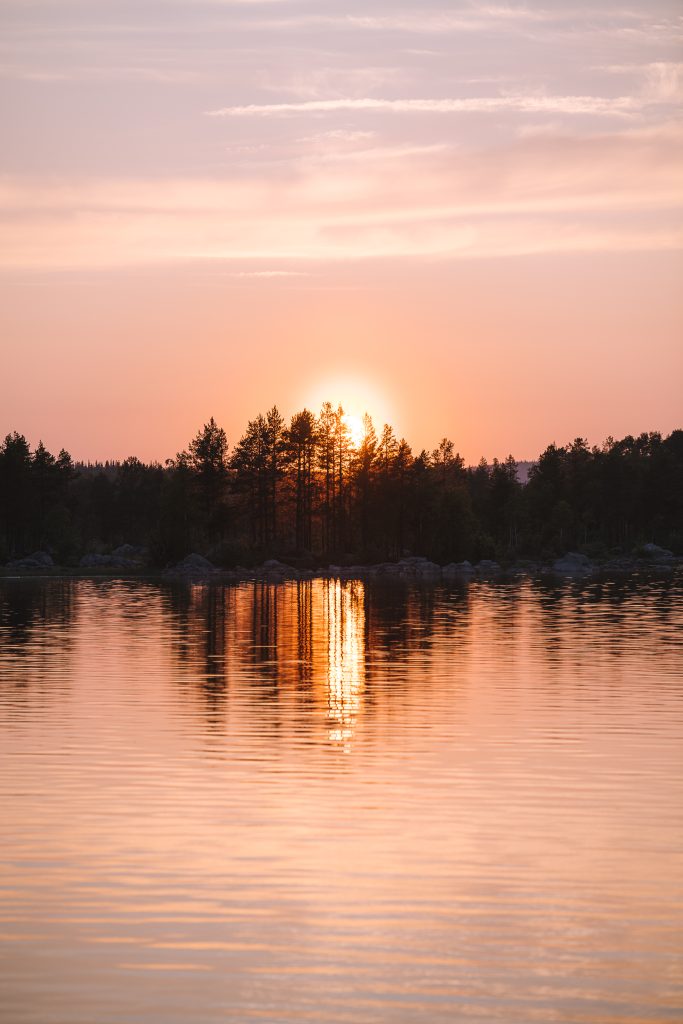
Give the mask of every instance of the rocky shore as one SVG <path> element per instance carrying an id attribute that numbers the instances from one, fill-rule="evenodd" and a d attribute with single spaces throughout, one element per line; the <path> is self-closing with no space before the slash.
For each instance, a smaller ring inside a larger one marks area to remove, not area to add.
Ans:
<path id="1" fill-rule="evenodd" d="M 367 579 L 455 583 L 482 580 L 502 580 L 520 577 L 546 577 L 583 579 L 636 574 L 672 574 L 683 566 L 683 558 L 654 544 L 646 544 L 634 554 L 593 561 L 579 552 L 569 552 L 554 561 L 524 560 L 503 564 L 491 560 L 453 562 L 443 566 L 418 556 L 404 558 L 399 561 L 374 564 L 331 565 L 315 568 L 301 568 L 272 558 L 255 567 L 236 566 L 230 569 L 219 568 L 201 554 L 192 553 L 176 564 L 159 571 L 147 565 L 145 549 L 124 545 L 109 554 L 91 554 L 83 556 L 78 566 L 66 569 L 55 564 L 47 552 L 37 552 L 9 563 L 0 569 L 0 574 L 6 578 L 14 576 L 163 576 L 169 579 L 224 582 L 261 581 L 273 583 L 295 580 L 326 579 Z"/>
<path id="2" fill-rule="evenodd" d="M 365 565 L 358 564 L 345 566 L 332 564 L 324 568 L 301 569 L 272 558 L 254 569 L 238 566 L 230 570 L 219 569 L 201 555 L 191 554 L 165 572 L 168 577 L 192 579 L 212 579 L 228 581 L 255 580 L 274 582 L 320 578 L 400 580 L 434 582 L 466 582 L 472 580 L 492 580 L 528 576 L 534 577 L 553 576 L 560 578 L 588 578 L 595 576 L 640 573 L 670 574 L 683 565 L 683 558 L 650 543 L 634 555 L 598 561 L 576 552 L 571 552 L 551 562 L 527 560 L 504 565 L 492 560 L 482 560 L 475 564 L 465 561 L 442 566 L 423 557 L 408 557 L 399 561 Z"/>

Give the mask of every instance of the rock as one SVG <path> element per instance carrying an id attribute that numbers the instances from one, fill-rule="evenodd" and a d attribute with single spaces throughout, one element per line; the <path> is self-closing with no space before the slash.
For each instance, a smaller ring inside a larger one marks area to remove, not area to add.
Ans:
<path id="1" fill-rule="evenodd" d="M 217 571 L 215 566 L 207 559 L 203 556 L 197 553 L 191 553 L 167 571 L 171 574 L 176 575 L 201 577 L 209 575 Z"/>
<path id="2" fill-rule="evenodd" d="M 670 550 L 664 549 L 653 543 L 648 543 L 642 546 L 641 551 L 642 555 L 651 561 L 656 562 L 672 562 L 675 556 Z"/>
<path id="3" fill-rule="evenodd" d="M 638 567 L 638 562 L 636 558 L 629 556 L 621 556 L 606 561 L 600 568 L 603 573 L 629 574 L 637 571 Z"/>
<path id="4" fill-rule="evenodd" d="M 529 576 L 542 575 L 544 568 L 542 563 L 525 559 L 516 562 L 507 569 L 508 573 L 514 576 Z"/>
<path id="5" fill-rule="evenodd" d="M 500 564 L 495 561 L 487 559 L 483 559 L 478 562 L 475 568 L 475 571 L 478 575 L 485 576 L 499 575 L 502 571 Z"/>
<path id="6" fill-rule="evenodd" d="M 416 574 L 421 577 L 432 577 L 441 576 L 442 571 L 441 566 L 433 562 L 426 561 L 416 566 Z"/>
<path id="7" fill-rule="evenodd" d="M 580 575 L 592 572 L 593 568 L 591 561 L 587 556 L 576 552 L 569 552 L 561 558 L 555 561 L 552 568 L 554 573 L 565 575 Z"/>
<path id="8" fill-rule="evenodd" d="M 273 570 L 286 572 L 289 571 L 290 567 L 282 563 L 276 559 L 269 559 L 264 562 L 261 568 L 266 571 L 271 571 Z"/>
<path id="9" fill-rule="evenodd" d="M 79 567 L 84 568 L 114 568 L 118 569 L 125 568 L 137 568 L 138 563 L 130 559 L 112 554 L 108 555 L 92 553 L 82 557 L 79 563 Z"/>
<path id="10" fill-rule="evenodd" d="M 47 552 L 41 551 L 37 551 L 28 556 L 13 561 L 8 563 L 8 568 L 23 569 L 50 568 L 54 566 L 54 562 L 51 556 Z"/>
<path id="11" fill-rule="evenodd" d="M 443 567 L 443 575 L 446 577 L 465 577 L 474 575 L 475 570 L 469 561 L 467 560 L 459 563 L 452 562 Z"/>
<path id="12" fill-rule="evenodd" d="M 441 567 L 435 563 L 431 562 L 426 558 L 421 556 L 413 556 L 404 558 L 398 563 L 390 563 L 395 571 L 408 577 L 433 577 L 441 574 Z"/>
<path id="13" fill-rule="evenodd" d="M 46 552 L 42 551 L 38 551 L 29 556 L 30 559 L 37 562 L 44 567 L 54 567 L 54 562 L 51 556 Z"/>
<path id="14" fill-rule="evenodd" d="M 378 575 L 398 575 L 401 571 L 401 567 L 396 563 L 384 562 L 386 563 L 381 563 L 374 567 Z"/>
<path id="15" fill-rule="evenodd" d="M 142 546 L 133 545 L 125 543 L 113 550 L 112 555 L 117 558 L 123 558 L 129 560 L 134 560 L 142 558 L 147 554 L 147 550 Z"/>
<path id="16" fill-rule="evenodd" d="M 111 565 L 111 556 L 92 553 L 84 555 L 79 562 L 79 568 L 92 568 L 107 567 Z"/>

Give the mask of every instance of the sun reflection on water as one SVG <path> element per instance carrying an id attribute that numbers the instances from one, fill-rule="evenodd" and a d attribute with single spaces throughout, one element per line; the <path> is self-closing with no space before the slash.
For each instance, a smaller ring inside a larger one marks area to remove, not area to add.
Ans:
<path id="1" fill-rule="evenodd" d="M 342 744 L 345 750 L 349 749 L 365 683 L 365 595 L 363 583 L 358 581 L 345 585 L 338 581 L 331 581 L 325 595 L 325 617 L 328 640 L 328 716 L 330 720 L 329 739 L 333 742 Z"/>

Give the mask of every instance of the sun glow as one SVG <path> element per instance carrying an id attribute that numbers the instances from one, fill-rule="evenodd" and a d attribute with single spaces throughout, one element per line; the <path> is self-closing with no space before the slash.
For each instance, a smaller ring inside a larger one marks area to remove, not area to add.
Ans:
<path id="1" fill-rule="evenodd" d="M 382 389 L 359 368 L 357 373 L 347 369 L 332 367 L 325 376 L 314 382 L 305 382 L 305 389 L 293 400 L 293 407 L 320 410 L 324 403 L 330 403 L 334 412 L 342 408 L 344 423 L 348 431 L 348 440 L 353 448 L 357 449 L 362 445 L 365 434 L 363 422 L 365 412 L 371 416 L 375 429 L 379 433 L 384 423 L 390 423 L 397 429 L 394 410 L 384 394 Z"/>
<path id="2" fill-rule="evenodd" d="M 345 413 L 342 418 L 344 423 L 348 429 L 350 442 L 354 449 L 358 449 L 362 444 L 365 434 L 362 417 L 351 413 Z"/>

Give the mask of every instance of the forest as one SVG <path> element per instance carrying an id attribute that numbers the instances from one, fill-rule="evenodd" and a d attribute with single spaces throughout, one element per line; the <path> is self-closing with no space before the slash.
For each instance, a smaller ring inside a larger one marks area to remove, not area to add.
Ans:
<path id="1" fill-rule="evenodd" d="M 54 456 L 40 441 L 33 452 L 25 436 L 15 431 L 0 444 L 0 564 L 38 550 L 47 551 L 59 565 L 76 565 L 84 553 L 108 553 L 124 543 L 140 547 L 150 565 L 163 567 L 191 552 L 201 552 L 219 566 L 254 565 L 275 555 L 297 566 L 388 561 L 415 554 L 442 564 L 458 560 L 550 558 L 572 549 L 596 558 L 633 550 L 649 541 L 683 554 L 683 430 L 630 436 L 591 447 L 580 437 L 565 445 L 550 444 L 531 467 L 527 482 L 520 482 L 514 457 L 467 467 L 451 441 L 444 437 L 433 451 L 417 453 L 386 424 L 378 434 L 369 415 L 363 418 L 363 437 L 354 444 L 342 408 L 325 403 L 317 416 L 305 408 L 286 423 L 276 407 L 250 421 L 242 437 L 230 448 L 225 431 L 211 418 L 182 451 L 164 464 L 146 464 L 132 456 L 123 461 L 89 465 L 75 463 L 64 449 Z"/>

